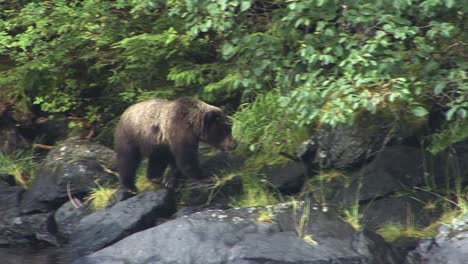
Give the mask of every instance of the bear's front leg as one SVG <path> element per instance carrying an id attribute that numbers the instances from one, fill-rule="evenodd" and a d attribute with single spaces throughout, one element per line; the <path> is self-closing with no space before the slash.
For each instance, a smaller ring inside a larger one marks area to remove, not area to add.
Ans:
<path id="1" fill-rule="evenodd" d="M 203 174 L 199 164 L 198 153 L 198 144 L 185 142 L 186 143 L 181 143 L 173 145 L 171 149 L 175 162 L 175 166 L 185 178 L 190 179 L 203 179 Z"/>

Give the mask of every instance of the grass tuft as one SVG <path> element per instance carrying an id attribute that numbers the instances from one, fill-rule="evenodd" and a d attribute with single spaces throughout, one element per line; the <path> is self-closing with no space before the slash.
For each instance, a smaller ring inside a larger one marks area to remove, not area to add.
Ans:
<path id="1" fill-rule="evenodd" d="M 362 227 L 360 223 L 362 216 L 359 212 L 359 203 L 355 204 L 351 206 L 352 207 L 348 209 L 344 209 L 343 214 L 344 212 L 344 216 L 343 220 L 350 224 L 356 231 L 359 231 Z"/>
<path id="2" fill-rule="evenodd" d="M 264 210 L 260 210 L 258 213 L 257 221 L 267 223 L 272 223 L 274 219 L 274 214 L 271 208 L 265 208 Z"/>
<path id="3" fill-rule="evenodd" d="M 117 188 L 113 186 L 97 186 L 96 188 L 92 188 L 90 194 L 85 198 L 85 202 L 89 202 L 94 210 L 100 210 L 106 207 L 110 199 L 115 192 L 116 192 Z"/>
<path id="4" fill-rule="evenodd" d="M 244 191 L 242 196 L 237 197 L 232 201 L 231 205 L 235 207 L 248 207 L 261 206 L 278 204 L 279 201 L 272 192 L 271 192 L 264 186 L 260 184 L 243 184 Z"/>
<path id="5" fill-rule="evenodd" d="M 17 151 L 11 154 L 7 154 L 0 152 L 0 173 L 4 173 L 9 174 L 14 176 L 16 183 L 20 185 L 25 188 L 28 188 L 33 179 L 34 171 L 34 155 L 32 150 L 28 150 L 26 151 Z"/>

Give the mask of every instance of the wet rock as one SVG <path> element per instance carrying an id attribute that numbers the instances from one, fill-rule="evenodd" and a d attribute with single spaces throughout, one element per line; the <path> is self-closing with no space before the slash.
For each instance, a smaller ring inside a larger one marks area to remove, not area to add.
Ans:
<path id="1" fill-rule="evenodd" d="M 78 262 L 74 262 L 74 264 L 128 264 L 129 262 L 124 259 L 120 258 L 116 258 L 109 256 L 105 256 L 101 257 L 97 257 L 92 259 L 85 259 L 81 260 Z M 144 264 L 150 264 L 151 262 L 144 262 L 146 263 L 141 263 Z M 153 262 L 154 264 L 163 263 L 161 262 Z"/>
<path id="2" fill-rule="evenodd" d="M 156 221 L 160 218 L 167 218 L 175 212 L 175 202 L 172 196 L 165 190 L 160 190 L 156 192 L 145 192 L 118 203 L 113 206 L 91 214 L 81 219 L 71 233 L 67 247 L 71 253 L 70 257 L 74 257 L 93 252 L 113 243 L 131 234 L 154 226 Z"/>
<path id="3" fill-rule="evenodd" d="M 59 243 L 54 234 L 55 231 L 53 223 L 50 219 L 50 214 L 41 214 L 26 216 L 21 216 L 19 206 L 20 202 L 20 198 L 25 189 L 19 186 L 11 186 L 0 180 L 0 245 L 7 246 L 21 246 L 27 244 L 36 244 L 42 242 L 47 244 L 58 245 Z M 11 183 L 9 177 L 5 177 L 7 182 Z"/>
<path id="4" fill-rule="evenodd" d="M 407 256 L 409 252 L 415 250 L 417 247 L 419 243 L 419 239 L 418 238 L 406 237 L 400 237 L 391 242 L 392 247 L 397 251 L 398 255 L 403 257 Z"/>
<path id="5" fill-rule="evenodd" d="M 305 169 L 302 163 L 292 161 L 286 162 L 288 163 L 277 165 L 266 165 L 261 169 L 260 173 L 264 175 L 266 180 L 273 189 L 278 190 L 284 194 L 293 194 L 298 193 L 301 189 L 303 185 L 305 178 Z"/>
<path id="6" fill-rule="evenodd" d="M 451 225 L 441 227 L 435 239 L 427 240 L 422 240 L 419 244 L 418 248 L 410 253 L 407 258 L 406 263 L 411 264 L 417 264 L 421 263 L 428 264 L 465 264 L 468 258 L 468 214 L 453 221 Z"/>
<path id="7" fill-rule="evenodd" d="M 92 264 L 104 259 L 110 259 L 116 263 L 123 261 L 130 263 L 173 263 L 214 264 L 220 263 L 233 264 L 243 263 L 247 264 L 262 263 L 304 263 L 308 264 L 331 263 L 341 264 L 362 263 L 377 264 L 402 263 L 382 238 L 370 231 L 356 232 L 334 213 L 311 209 L 308 218 L 308 223 L 301 224 L 301 215 L 308 210 L 300 210 L 294 214 L 291 204 L 283 204 L 277 206 L 265 208 L 249 208 L 224 210 L 210 210 L 175 219 L 150 229 L 134 234 L 115 244 L 83 258 L 75 260 L 74 264 Z M 274 215 L 274 222 L 257 222 L 259 211 L 270 210 Z M 309 235 L 308 239 L 301 239 Z"/>
<path id="8" fill-rule="evenodd" d="M 0 227 L 0 240 L 3 240 L 3 243 L 9 246 L 34 245 L 37 247 L 51 245 L 58 246 L 62 243 L 55 237 L 56 229 L 50 213 L 46 213 L 30 215 L 19 215 L 17 208 L 7 212 L 6 216 L 2 216 Z"/>
<path id="9" fill-rule="evenodd" d="M 15 219 L 14 224 L 9 231 L 12 231 L 13 236 L 27 239 L 33 241 L 35 240 L 38 241 L 46 242 L 51 245 L 58 246 L 62 243 L 55 236 L 56 231 L 56 227 L 53 221 L 53 213 L 42 213 L 40 214 L 28 215 L 20 216 Z"/>
<path id="10" fill-rule="evenodd" d="M 322 169 L 350 169 L 363 164 L 386 145 L 395 135 L 391 134 L 390 124 L 393 120 L 370 114 L 364 114 L 355 121 L 353 125 L 339 125 L 335 127 L 324 125 L 318 129 L 311 139 L 305 142 L 298 147 L 297 154 L 306 164 L 310 172 L 320 167 Z"/>
<path id="11" fill-rule="evenodd" d="M 332 200 L 339 203 L 352 204 L 357 199 L 362 202 L 368 201 L 387 196 L 406 189 L 410 189 L 417 186 L 421 186 L 424 182 L 424 171 L 421 166 L 423 161 L 423 156 L 420 149 L 403 146 L 387 147 L 377 154 L 375 158 L 370 163 L 365 165 L 358 171 L 350 175 L 351 183 L 348 188 L 337 190 Z"/>
<path id="12" fill-rule="evenodd" d="M 398 195 L 387 197 L 370 202 L 366 205 L 361 205 L 360 210 L 362 215 L 361 224 L 369 229 L 376 230 L 386 223 L 390 223 L 407 225 L 408 219 L 412 219 L 412 223 L 417 227 L 425 227 L 429 225 L 439 218 L 443 212 L 442 208 L 435 205 L 436 197 L 430 194 L 418 192 L 414 192 L 406 195 Z M 431 203 L 434 204 L 434 208 L 425 208 L 426 205 Z"/>
<path id="13" fill-rule="evenodd" d="M 4 183 L 9 186 L 14 186 L 15 184 L 15 179 L 13 175 L 2 173 L 0 173 L 0 183 Z"/>
<path id="14" fill-rule="evenodd" d="M 15 243 L 14 239 L 16 239 L 12 235 L 10 230 L 14 224 L 14 220 L 19 214 L 19 203 L 20 195 L 25 191 L 22 187 L 10 185 L 11 181 L 10 175 L 4 175 L 0 181 L 0 241 L 0 245 L 7 245 Z"/>
<path id="15" fill-rule="evenodd" d="M 67 237 L 72 233 L 74 227 L 78 224 L 81 219 L 90 214 L 94 212 L 90 207 L 89 203 L 82 204 L 81 207 L 77 208 L 69 201 L 61 206 L 54 214 L 54 219 L 57 226 L 57 230 L 62 236 Z"/>
<path id="16" fill-rule="evenodd" d="M 215 175 L 220 176 L 223 172 L 240 168 L 243 164 L 245 160 L 241 156 L 236 156 L 229 152 L 218 152 L 214 155 L 208 156 L 201 156 L 200 161 L 200 165 L 203 171 L 204 172 L 209 175 Z"/>
<path id="17" fill-rule="evenodd" d="M 452 185 L 458 178 L 465 182 L 468 174 L 468 156 L 464 153 L 456 156 L 444 153 L 434 156 L 419 148 L 404 146 L 392 146 L 384 149 L 377 154 L 374 159 L 367 164 L 363 166 L 357 171 L 350 174 L 350 179 L 351 183 L 347 187 L 340 189 L 335 186 L 330 187 L 328 192 L 329 194 L 328 198 L 337 203 L 352 204 L 357 199 L 361 202 L 369 202 L 401 191 L 412 190 L 416 187 L 431 186 L 443 186 L 449 181 Z M 432 169 L 430 164 L 437 164 L 436 169 Z"/>
<path id="18" fill-rule="evenodd" d="M 82 198 L 94 187 L 98 184 L 103 185 L 114 183 L 118 181 L 117 177 L 111 172 L 115 170 L 115 155 L 112 150 L 99 144 L 88 141 L 75 138 L 70 138 L 57 146 L 49 153 L 43 162 L 39 165 L 39 169 L 31 186 L 24 195 L 21 202 L 21 210 L 23 214 L 28 214 L 38 212 L 46 212 L 58 208 L 69 199 L 67 192 L 68 188 L 72 196 Z"/>

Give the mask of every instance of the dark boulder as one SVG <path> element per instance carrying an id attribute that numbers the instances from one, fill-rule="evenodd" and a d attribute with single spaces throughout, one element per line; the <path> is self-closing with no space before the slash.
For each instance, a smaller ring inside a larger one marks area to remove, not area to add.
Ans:
<path id="1" fill-rule="evenodd" d="M 203 155 L 204 152 L 207 152 L 207 149 L 201 147 L 200 153 L 201 151 L 200 165 L 203 171 L 208 175 L 219 176 L 227 171 L 231 171 L 235 170 L 239 168 L 244 164 L 245 160 L 243 157 L 235 155 L 230 152 L 218 152 L 214 154 L 209 155 L 207 154 Z"/>
<path id="2" fill-rule="evenodd" d="M 290 161 L 284 164 L 274 165 L 266 165 L 260 170 L 260 174 L 264 176 L 266 181 L 270 187 L 281 192 L 281 193 L 289 195 L 298 193 L 301 189 L 304 183 L 305 179 L 305 168 L 300 162 Z"/>
<path id="3" fill-rule="evenodd" d="M 425 122 L 408 123 L 405 119 L 397 121 L 393 116 L 383 113 L 377 114 L 363 113 L 355 119 L 352 125 L 344 124 L 334 127 L 327 125 L 322 125 L 309 140 L 301 144 L 297 150 L 297 156 L 301 158 L 305 163 L 310 174 L 319 169 L 343 169 L 350 170 L 358 167 L 366 162 L 382 149 L 389 144 L 397 144 L 415 136 Z"/>
<path id="4" fill-rule="evenodd" d="M 68 237 L 72 232 L 75 227 L 81 219 L 90 214 L 94 212 L 93 211 L 89 203 L 84 203 L 78 208 L 70 201 L 61 206 L 60 208 L 55 211 L 54 216 L 54 220 L 57 226 L 57 231 L 60 235 L 64 237 Z"/>
<path id="5" fill-rule="evenodd" d="M 330 187 L 329 196 L 333 202 L 350 204 L 358 200 L 361 202 L 367 202 L 403 191 L 414 190 L 415 188 L 434 187 L 441 187 L 448 183 L 452 184 L 459 179 L 462 183 L 467 181 L 468 165 L 468 157 L 466 153 L 461 153 L 456 155 L 449 152 L 441 153 L 435 156 L 419 148 L 404 146 L 392 146 L 384 149 L 378 153 L 373 160 L 356 171 L 350 174 L 350 183 L 348 187 L 340 189 Z"/>
<path id="6" fill-rule="evenodd" d="M 175 204 L 174 197 L 165 190 L 160 190 L 155 192 L 145 192 L 118 203 L 113 206 L 91 214 L 84 217 L 76 225 L 69 237 L 69 242 L 65 251 L 70 252 L 69 257 L 74 257 L 79 256 L 93 252 L 111 244 L 131 234 L 154 226 L 160 218 L 169 218 L 175 211 Z"/>
<path id="7" fill-rule="evenodd" d="M 351 174 L 351 183 L 348 188 L 339 191 L 333 200 L 339 202 L 343 202 L 347 204 L 354 202 L 357 198 L 360 201 L 369 201 L 374 199 L 392 194 L 396 192 L 422 185 L 425 181 L 425 177 L 423 165 L 423 153 L 420 149 L 406 146 L 396 146 L 394 147 L 388 147 L 378 153 L 374 159 L 369 163 L 365 165 L 358 171 Z"/>
<path id="8" fill-rule="evenodd" d="M 92 188 L 97 186 L 97 184 L 104 185 L 116 183 L 118 179 L 111 171 L 115 169 L 115 154 L 111 149 L 90 141 L 75 138 L 71 138 L 56 146 L 51 151 L 40 165 L 33 182 L 31 186 L 25 193 L 21 202 L 21 210 L 23 214 L 28 214 L 38 212 L 46 212 L 58 208 L 69 199 L 67 192 L 69 191 L 73 197 L 83 198 Z"/>
<path id="9" fill-rule="evenodd" d="M 311 171 L 318 168 L 325 169 L 335 168 L 336 169 L 349 169 L 361 165 L 370 158 L 378 151 L 384 147 L 386 143 L 386 139 L 389 129 L 387 123 L 380 119 L 369 114 L 367 118 L 358 119 L 353 125 L 339 125 L 335 127 L 324 125 L 317 130 L 311 139 L 300 145 L 297 151 L 298 156 L 304 161 Z"/>
<path id="10" fill-rule="evenodd" d="M 14 186 L 16 183 L 14 176 L 9 174 L 1 173 L 0 174 L 0 184 L 3 183 L 9 186 Z"/>
<path id="11" fill-rule="evenodd" d="M 6 176 L 2 178 L 6 181 L 0 180 L 0 246 L 19 246 L 36 244 L 47 245 L 58 245 L 59 243 L 55 236 L 55 226 L 49 213 L 24 216 L 20 215 L 20 211 L 19 207 L 21 194 L 25 191 L 22 187 L 8 184 L 6 183 L 12 183 L 11 178 Z"/>
<path id="12" fill-rule="evenodd" d="M 210 210 L 178 218 L 155 227 L 132 235 L 111 246 L 85 257 L 75 260 L 74 264 L 109 263 L 140 263 L 215 264 L 224 263 L 228 264 L 281 263 L 300 263 L 309 264 L 330 263 L 343 264 L 360 263 L 379 264 L 402 263 L 383 239 L 370 231 L 355 232 L 348 224 L 343 222 L 337 215 L 331 212 L 325 213 L 319 210 L 305 209 L 302 202 L 293 208 L 302 208 L 294 210 L 289 203 L 266 208 L 249 208 L 224 210 Z M 272 221 L 262 222 L 257 221 L 260 212 L 265 210 L 273 212 Z M 309 222 L 302 220 L 305 213 Z"/>
<path id="13" fill-rule="evenodd" d="M 382 226 L 387 223 L 407 225 L 410 219 L 414 227 L 424 227 L 428 226 L 440 217 L 443 211 L 443 209 L 435 203 L 436 199 L 433 195 L 422 192 L 413 192 L 405 195 L 395 195 L 372 201 L 365 205 L 361 205 L 360 210 L 362 215 L 361 224 L 367 228 L 374 230 L 378 230 Z M 426 205 L 431 203 L 434 204 L 434 208 L 426 208 Z"/>
<path id="14" fill-rule="evenodd" d="M 11 175 L 3 174 L 2 176 L 2 180 L 0 180 L 0 245 L 8 245 L 14 243 L 15 237 L 11 230 L 14 224 L 15 219 L 19 214 L 19 203 L 20 197 L 24 190 L 21 186 L 14 186 L 14 180 Z"/>
<path id="15" fill-rule="evenodd" d="M 0 217 L 0 246 L 16 246 L 33 245 L 37 247 L 52 245 L 57 246 L 61 243 L 55 235 L 56 233 L 56 227 L 53 221 L 51 213 L 45 213 L 30 215 L 20 215 L 18 205 L 12 202 L 9 208 L 3 211 Z M 9 200 L 0 200 L 4 202 Z"/>

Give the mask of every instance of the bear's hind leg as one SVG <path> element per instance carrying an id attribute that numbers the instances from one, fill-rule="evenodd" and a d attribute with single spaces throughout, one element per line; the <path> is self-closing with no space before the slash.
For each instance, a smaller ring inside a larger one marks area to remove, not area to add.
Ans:
<path id="1" fill-rule="evenodd" d="M 120 190 L 125 192 L 136 193 L 137 190 L 135 185 L 136 171 L 141 161 L 141 155 L 138 149 L 139 148 L 127 146 L 117 151 L 117 165 L 119 173 L 120 181 Z"/>
<path id="2" fill-rule="evenodd" d="M 155 183 L 160 183 L 164 180 L 163 179 L 164 172 L 170 162 L 170 159 L 165 155 L 161 153 L 153 153 L 149 158 L 148 160 L 147 175 L 146 175 L 148 180 Z"/>

